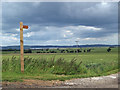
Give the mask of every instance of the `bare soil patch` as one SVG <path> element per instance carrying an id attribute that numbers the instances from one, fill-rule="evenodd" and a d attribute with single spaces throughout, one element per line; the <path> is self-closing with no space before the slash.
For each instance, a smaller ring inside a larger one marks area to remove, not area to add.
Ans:
<path id="1" fill-rule="evenodd" d="M 118 77 L 119 79 L 118 74 L 119 73 L 115 74 L 114 74 L 106 76 L 96 77 L 84 78 L 80 78 L 63 81 L 55 80 L 48 81 L 38 80 L 28 79 L 24 79 L 24 81 L 22 82 L 2 82 L 2 87 L 5 88 L 42 88 L 40 87 L 45 88 L 49 87 L 52 88 L 50 87 L 55 88 L 118 88 Z"/>

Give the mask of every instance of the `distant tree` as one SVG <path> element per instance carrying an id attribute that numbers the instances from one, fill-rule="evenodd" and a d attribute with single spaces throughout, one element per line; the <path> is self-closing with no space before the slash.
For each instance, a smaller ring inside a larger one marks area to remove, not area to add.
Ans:
<path id="1" fill-rule="evenodd" d="M 68 51 L 67 49 L 66 51 Z"/>
<path id="2" fill-rule="evenodd" d="M 91 49 L 89 49 L 89 52 L 91 52 Z"/>
<path id="3" fill-rule="evenodd" d="M 8 51 L 15 51 L 12 49 L 8 49 Z"/>
<path id="4" fill-rule="evenodd" d="M 69 50 L 66 50 L 67 53 L 69 53 Z"/>
<path id="5" fill-rule="evenodd" d="M 111 50 L 110 46 L 107 50 L 107 52 L 110 52 Z"/>
<path id="6" fill-rule="evenodd" d="M 49 49 L 46 49 L 47 52 Z"/>
<path id="7" fill-rule="evenodd" d="M 56 51 L 52 50 L 54 51 L 50 51 L 50 53 L 56 53 Z"/>
<path id="8" fill-rule="evenodd" d="M 61 50 L 61 53 L 64 53 L 64 50 Z"/>
<path id="9" fill-rule="evenodd" d="M 114 46 L 110 46 L 109 48 L 116 48 Z"/>
<path id="10" fill-rule="evenodd" d="M 90 52 L 91 50 L 92 49 L 87 49 L 87 52 Z"/>
<path id="11" fill-rule="evenodd" d="M 14 52 L 15 54 L 17 50 L 15 48 Z"/>
<path id="12" fill-rule="evenodd" d="M 24 53 L 32 53 L 32 50 L 30 49 L 26 50 L 25 49 Z"/>
<path id="13" fill-rule="evenodd" d="M 78 49 L 78 53 L 82 52 L 80 51 L 82 50 Z"/>
<path id="14" fill-rule="evenodd" d="M 32 50 L 30 49 L 29 48 L 28 53 L 32 53 Z"/>
<path id="15" fill-rule="evenodd" d="M 86 52 L 86 50 L 83 51 Z"/>
<path id="16" fill-rule="evenodd" d="M 70 51 L 70 53 L 74 53 L 74 51 Z"/>

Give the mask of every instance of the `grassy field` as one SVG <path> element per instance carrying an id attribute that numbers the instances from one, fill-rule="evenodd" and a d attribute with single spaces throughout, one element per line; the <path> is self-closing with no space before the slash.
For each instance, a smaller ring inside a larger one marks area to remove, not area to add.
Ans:
<path id="1" fill-rule="evenodd" d="M 107 48 L 109 47 L 106 47 L 102 48 L 92 48 L 92 50 L 91 52 L 73 53 L 32 53 L 26 54 L 24 55 L 25 59 L 25 72 L 23 75 L 20 71 L 20 55 L 17 53 L 11 52 L 3 52 L 2 57 L 2 77 L 3 81 L 21 81 L 24 79 L 31 79 L 50 80 L 64 80 L 74 78 L 82 78 L 86 77 L 99 76 L 106 75 L 118 72 L 118 48 L 112 48 L 111 52 L 107 52 Z"/>

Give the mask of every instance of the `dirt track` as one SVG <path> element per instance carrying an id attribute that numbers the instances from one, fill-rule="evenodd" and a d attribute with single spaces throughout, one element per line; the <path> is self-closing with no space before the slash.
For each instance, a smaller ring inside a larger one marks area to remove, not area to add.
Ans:
<path id="1" fill-rule="evenodd" d="M 2 85 L 3 88 L 42 88 L 40 87 L 45 88 L 49 88 L 47 87 L 54 88 L 118 88 L 118 74 L 113 74 L 111 75 L 99 77 L 85 78 L 78 79 L 74 79 L 63 81 L 53 80 L 55 81 L 50 81 L 34 80 L 24 80 L 24 82 L 3 82 Z M 120 85 L 120 82 L 119 83 Z"/>

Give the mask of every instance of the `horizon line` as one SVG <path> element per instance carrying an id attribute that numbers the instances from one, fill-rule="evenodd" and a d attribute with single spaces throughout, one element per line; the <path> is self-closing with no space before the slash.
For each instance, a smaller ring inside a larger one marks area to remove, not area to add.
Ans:
<path id="1" fill-rule="evenodd" d="M 76 46 L 76 44 L 70 45 L 55 45 L 49 44 L 51 45 L 23 45 L 26 46 Z M 82 44 L 80 45 L 77 46 L 88 45 L 120 45 L 118 44 Z M 1 47 L 14 46 L 21 46 L 19 45 L 10 45 L 4 46 L 6 45 L 1 45 L 0 47 Z"/>

